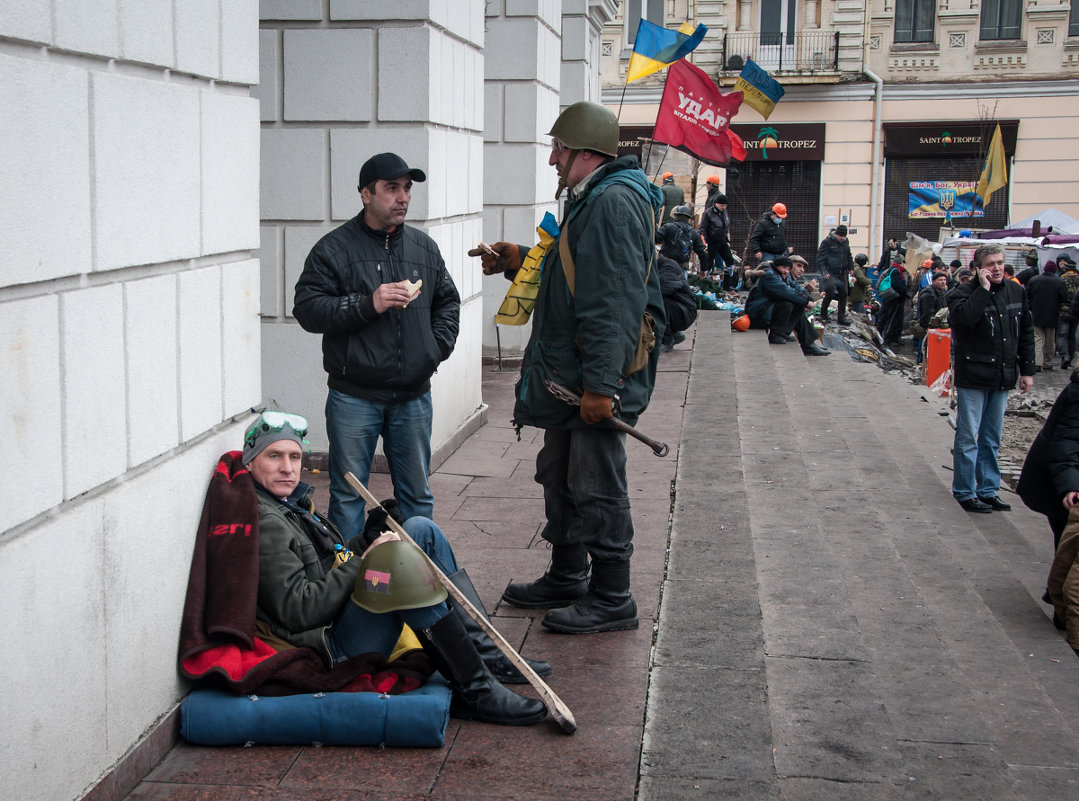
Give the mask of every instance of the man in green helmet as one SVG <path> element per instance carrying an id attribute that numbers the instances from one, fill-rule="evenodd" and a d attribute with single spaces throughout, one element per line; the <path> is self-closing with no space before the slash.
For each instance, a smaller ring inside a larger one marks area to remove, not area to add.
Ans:
<path id="1" fill-rule="evenodd" d="M 654 384 L 658 347 L 652 351 L 643 369 L 631 370 L 646 310 L 655 319 L 657 341 L 662 335 L 665 321 L 654 246 L 655 223 L 663 196 L 641 171 L 635 156 L 617 157 L 618 121 L 610 109 L 588 101 L 567 106 L 552 126 L 550 163 L 560 177 L 556 198 L 569 189 L 556 243 L 547 250 L 520 379 L 516 388 L 515 424 L 545 429 L 543 446 L 537 458 L 537 480 L 543 487 L 547 522 L 541 535 L 552 544 L 551 564 L 543 576 L 533 582 L 509 584 L 502 600 L 521 608 L 550 608 L 542 624 L 559 633 L 586 633 L 637 628 L 637 609 L 630 591 L 630 563 L 634 534 L 627 489 L 625 436 L 607 423 L 615 415 L 632 425 L 647 407 Z M 481 256 L 485 274 L 501 272 L 512 278 L 529 248 L 500 241 L 488 251 L 477 249 L 469 254 Z M 582 396 L 579 410 L 554 397 L 544 384 L 547 379 L 568 386 Z"/>
<path id="2" fill-rule="evenodd" d="M 328 519 L 314 512 L 310 505 L 311 488 L 299 480 L 307 420 L 298 415 L 266 410 L 247 430 L 241 459 L 254 481 L 259 517 L 257 635 L 278 650 L 305 646 L 318 652 L 330 666 L 361 654 L 377 652 L 389 656 L 407 623 L 453 690 L 452 715 L 502 725 L 525 725 L 540 721 L 547 714 L 542 702 L 516 695 L 501 683 L 523 683 L 524 677 L 498 650 L 483 631 L 462 610 L 450 608 L 426 561 L 410 546 L 403 548 L 396 534 L 358 535 L 347 541 Z M 402 523 L 406 532 L 482 611 L 482 606 L 443 533 L 430 519 L 415 516 Z M 539 675 L 551 675 L 548 663 L 529 661 Z M 415 570 L 427 570 L 426 581 L 415 581 Z"/>

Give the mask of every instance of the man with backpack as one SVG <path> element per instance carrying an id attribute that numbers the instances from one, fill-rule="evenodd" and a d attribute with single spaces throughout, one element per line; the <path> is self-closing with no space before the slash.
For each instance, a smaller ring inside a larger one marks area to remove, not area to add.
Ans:
<path id="1" fill-rule="evenodd" d="M 692 217 L 692 211 L 688 205 L 681 205 L 674 208 L 672 213 L 673 221 L 664 224 L 656 231 L 655 241 L 660 247 L 660 254 L 680 264 L 683 269 L 688 269 L 692 252 L 697 252 L 700 264 L 704 264 L 706 260 L 706 249 L 700 235 L 689 221 Z"/>

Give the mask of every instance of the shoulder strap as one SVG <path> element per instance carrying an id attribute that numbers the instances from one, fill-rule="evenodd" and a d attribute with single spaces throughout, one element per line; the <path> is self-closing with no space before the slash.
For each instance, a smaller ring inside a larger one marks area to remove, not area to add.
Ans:
<path id="1" fill-rule="evenodd" d="M 567 216 L 561 227 L 559 237 L 559 256 L 571 296 L 574 296 L 575 284 L 575 264 L 570 252 L 568 241 L 568 228 L 570 220 Z M 655 255 L 655 248 L 653 245 L 644 283 L 647 285 Z"/>

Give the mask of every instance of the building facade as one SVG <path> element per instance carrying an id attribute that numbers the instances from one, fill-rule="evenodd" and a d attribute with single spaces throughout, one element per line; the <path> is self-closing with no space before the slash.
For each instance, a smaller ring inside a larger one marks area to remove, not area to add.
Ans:
<path id="1" fill-rule="evenodd" d="M 1073 3 L 1037 0 L 875 0 L 869 3 L 840 0 L 755 0 L 749 1 L 689 0 L 671 3 L 627 2 L 602 34 L 604 102 L 620 109 L 627 144 L 648 136 L 657 112 L 665 73 L 625 85 L 624 76 L 639 16 L 676 28 L 686 18 L 709 26 L 708 35 L 689 59 L 729 92 L 746 59 L 754 59 L 785 87 L 785 94 L 768 119 L 744 105 L 731 126 L 747 143 L 748 159 L 729 170 L 716 170 L 656 143 L 644 147 L 650 173 L 671 169 L 701 203 L 705 178 L 714 171 L 721 176 L 730 202 L 733 247 L 742 252 L 753 222 L 777 200 L 788 205 L 790 240 L 808 259 L 831 227 L 844 222 L 851 231 L 851 248 L 877 258 L 884 240 L 914 232 L 935 242 L 942 227 L 992 229 L 1051 207 L 1079 217 L 1079 184 L 1074 133 L 1079 119 L 1079 14 Z M 963 197 L 978 180 L 996 123 L 1001 125 L 1009 167 L 1009 186 L 996 192 L 987 207 L 963 208 Z"/>

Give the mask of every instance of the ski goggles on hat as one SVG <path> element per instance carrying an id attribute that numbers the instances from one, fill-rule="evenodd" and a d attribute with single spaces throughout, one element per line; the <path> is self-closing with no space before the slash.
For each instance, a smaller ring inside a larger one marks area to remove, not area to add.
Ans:
<path id="1" fill-rule="evenodd" d="M 272 410 L 263 411 L 260 416 L 245 434 L 245 446 L 251 446 L 263 435 L 270 432 L 282 432 L 286 426 L 291 429 L 294 434 L 301 439 L 307 436 L 309 425 L 307 419 L 300 415 Z"/>

